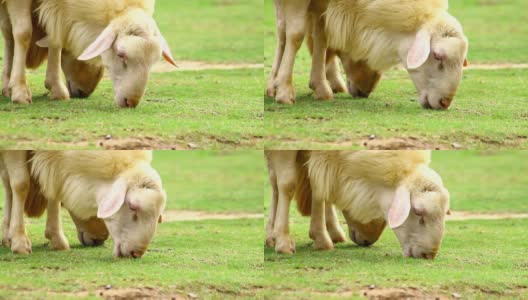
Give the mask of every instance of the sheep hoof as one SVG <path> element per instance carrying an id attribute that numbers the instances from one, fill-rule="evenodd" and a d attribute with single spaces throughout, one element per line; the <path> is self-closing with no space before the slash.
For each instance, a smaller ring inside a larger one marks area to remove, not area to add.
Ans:
<path id="1" fill-rule="evenodd" d="M 265 96 L 273 98 L 276 96 L 276 91 L 274 86 L 268 86 L 268 87 L 265 92 Z"/>
<path id="2" fill-rule="evenodd" d="M 295 253 L 295 243 L 291 237 L 289 236 L 283 236 L 281 237 L 276 239 L 275 251 L 278 253 L 283 254 L 291 254 Z"/>
<path id="3" fill-rule="evenodd" d="M 329 230 L 329 234 L 331 239 L 333 243 L 339 243 L 346 242 L 346 236 L 343 230 L 339 228 L 338 228 L 334 230 Z"/>
<path id="4" fill-rule="evenodd" d="M 28 237 L 24 235 L 20 235 L 11 239 L 11 249 L 14 254 L 28 254 L 32 253 L 31 246 L 31 242 Z"/>
<path id="5" fill-rule="evenodd" d="M 11 98 L 11 90 L 8 86 L 4 86 L 2 89 L 2 95 L 8 98 Z"/>
<path id="6" fill-rule="evenodd" d="M 334 94 L 341 93 L 345 93 L 348 91 L 346 85 L 341 78 L 337 78 L 329 81 L 330 85 L 331 88 Z"/>
<path id="7" fill-rule="evenodd" d="M 324 83 L 319 85 L 315 87 L 315 92 L 314 90 L 315 96 L 315 98 L 319 100 L 329 100 L 333 99 L 333 92 L 328 82 L 324 82 Z"/>
<path id="8" fill-rule="evenodd" d="M 330 250 L 334 248 L 332 241 L 328 235 L 326 233 L 315 238 L 314 243 L 314 249 L 317 250 Z"/>
<path id="9" fill-rule="evenodd" d="M 270 237 L 269 236 L 266 240 L 266 242 L 265 242 L 267 247 L 272 248 L 276 247 L 275 246 L 275 242 L 274 238 Z"/>
<path id="10" fill-rule="evenodd" d="M 287 85 L 283 86 L 279 86 L 277 89 L 276 98 L 275 96 L 276 102 L 284 104 L 291 105 L 295 103 L 295 93 L 292 86 L 290 85 Z"/>
<path id="11" fill-rule="evenodd" d="M 3 238 L 2 241 L 2 245 L 7 248 L 10 248 L 11 246 L 10 240 L 7 238 Z"/>
<path id="12" fill-rule="evenodd" d="M 65 236 L 59 236 L 61 235 L 53 237 L 50 240 L 51 249 L 56 251 L 69 250 L 70 248 L 67 240 Z"/>
<path id="13" fill-rule="evenodd" d="M 23 85 L 18 85 L 20 86 L 13 86 L 11 89 L 11 99 L 13 103 L 25 104 L 29 104 L 32 103 L 32 95 L 30 90 L 27 86 Z"/>
<path id="14" fill-rule="evenodd" d="M 50 98 L 53 100 L 66 100 L 70 99 L 70 96 L 68 91 L 66 87 L 63 84 L 59 84 L 54 86 L 50 89 Z"/>

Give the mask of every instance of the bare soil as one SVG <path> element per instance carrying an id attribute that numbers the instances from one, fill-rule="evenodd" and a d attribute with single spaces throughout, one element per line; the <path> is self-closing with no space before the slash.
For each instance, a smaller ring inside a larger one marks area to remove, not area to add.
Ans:
<path id="1" fill-rule="evenodd" d="M 475 220 L 490 220 L 509 219 L 513 219 L 528 218 L 528 213 L 521 213 L 517 214 L 511 213 L 478 213 L 468 212 L 456 211 L 447 216 L 446 219 L 448 221 L 452 221 Z"/>
<path id="2" fill-rule="evenodd" d="M 214 212 L 194 211 L 188 211 L 168 210 L 163 213 L 163 221 L 169 222 L 180 221 L 188 221 L 211 220 L 224 220 L 247 219 L 258 219 L 264 217 L 262 213 L 243 213 L 239 212 L 233 213 L 218 213 Z"/>
<path id="3" fill-rule="evenodd" d="M 241 63 L 211 63 L 200 61 L 176 61 L 177 67 L 175 67 L 164 61 L 161 61 L 152 68 L 152 72 L 157 73 L 161 73 L 179 71 L 189 71 L 212 70 L 222 70 L 245 69 L 256 69 L 263 68 L 263 64 Z"/>

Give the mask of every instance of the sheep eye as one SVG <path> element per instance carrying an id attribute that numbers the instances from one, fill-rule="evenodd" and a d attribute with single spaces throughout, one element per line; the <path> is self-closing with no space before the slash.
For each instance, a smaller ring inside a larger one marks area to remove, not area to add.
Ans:
<path id="1" fill-rule="evenodd" d="M 420 217 L 419 224 L 421 225 L 425 225 L 425 221 L 423 217 L 421 219 Z"/>
<path id="2" fill-rule="evenodd" d="M 146 182 L 144 183 L 142 183 L 139 187 L 139 188 L 146 189 L 155 189 L 154 185 L 150 183 Z"/>

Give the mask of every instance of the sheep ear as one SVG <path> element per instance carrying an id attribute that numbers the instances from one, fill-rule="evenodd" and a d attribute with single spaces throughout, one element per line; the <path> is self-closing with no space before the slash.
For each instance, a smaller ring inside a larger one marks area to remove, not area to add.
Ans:
<path id="1" fill-rule="evenodd" d="M 396 190 L 392 200 L 391 208 L 389 209 L 388 220 L 389 225 L 392 229 L 400 226 L 404 223 L 407 218 L 409 214 L 411 209 L 410 196 L 410 192 L 407 188 L 403 186 L 399 186 Z"/>
<path id="2" fill-rule="evenodd" d="M 417 32 L 415 39 L 409 50 L 407 57 L 407 69 L 415 69 L 419 67 L 426 61 L 429 56 L 431 49 L 430 43 L 431 41 L 431 36 L 429 32 L 425 29 L 421 29 L 421 30 Z"/>
<path id="3" fill-rule="evenodd" d="M 84 51 L 78 58 L 78 60 L 89 60 L 94 58 L 100 55 L 111 47 L 114 42 L 116 38 L 116 34 L 111 25 L 108 25 L 92 44 L 87 47 Z"/>
<path id="4" fill-rule="evenodd" d="M 111 186 L 106 188 L 100 192 L 98 202 L 98 208 L 97 217 L 102 219 L 107 218 L 113 215 L 120 209 L 123 204 L 125 200 L 127 189 L 127 184 L 126 180 L 121 178 L 115 181 Z"/>
<path id="5" fill-rule="evenodd" d="M 171 53 L 171 51 L 167 42 L 165 38 L 160 34 L 160 40 L 162 51 L 162 55 L 165 60 L 169 63 L 176 67 L 178 67 L 175 62 Z"/>
<path id="6" fill-rule="evenodd" d="M 42 48 L 48 48 L 49 46 L 49 41 L 47 36 L 44 37 L 36 42 L 36 45 Z"/>

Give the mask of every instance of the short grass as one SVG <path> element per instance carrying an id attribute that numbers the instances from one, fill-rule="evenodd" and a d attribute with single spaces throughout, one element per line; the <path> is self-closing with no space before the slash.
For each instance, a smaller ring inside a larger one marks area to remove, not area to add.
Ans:
<path id="1" fill-rule="evenodd" d="M 442 295 L 450 297 L 455 292 L 468 299 L 510 298 L 517 299 L 528 297 L 528 262 L 527 258 L 528 244 L 523 233 L 528 223 L 527 219 L 484 221 L 451 221 L 446 224 L 446 235 L 439 254 L 434 261 L 403 258 L 397 239 L 390 229 L 386 229 L 379 241 L 370 248 L 357 247 L 351 241 L 337 246 L 335 250 L 324 252 L 313 251 L 312 242 L 308 237 L 309 219 L 300 217 L 292 205 L 290 228 L 297 245 L 297 253 L 291 256 L 277 254 L 271 249 L 264 249 L 265 264 L 263 296 L 273 298 L 287 297 L 292 299 L 317 298 L 323 299 L 348 297 L 360 298 L 360 291 L 374 285 L 378 288 L 401 288 L 420 291 L 428 295 Z M 524 172 L 528 166 L 524 161 L 528 153 L 521 151 L 512 152 L 436 151 L 433 155 L 433 167 L 439 172 L 451 193 L 451 209 L 478 212 L 524 212 L 528 210 L 526 200 L 528 178 Z M 270 189 L 266 187 L 265 207 L 269 204 Z"/>
<path id="2" fill-rule="evenodd" d="M 374 134 L 376 144 L 389 147 L 448 148 L 486 149 L 491 148 L 528 148 L 528 131 L 526 127 L 528 112 L 524 104 L 528 98 L 528 69 L 466 70 L 455 101 L 449 111 L 430 111 L 421 109 L 416 100 L 416 91 L 408 75 L 403 70 L 391 70 L 385 73 L 380 84 L 368 99 L 353 99 L 347 94 L 338 95 L 334 101 L 315 101 L 308 85 L 311 60 L 304 45 L 296 59 L 294 78 L 294 84 L 297 94 L 297 103 L 293 106 L 277 105 L 273 98 L 265 98 L 265 129 L 268 135 L 265 144 L 266 148 L 314 149 L 374 147 L 367 139 Z M 524 63 L 528 61 L 526 33 L 528 28 L 516 25 L 522 16 L 518 9 L 527 8 L 527 2 L 520 0 L 506 1 L 451 1 L 451 11 L 462 23 L 470 41 L 469 59 L 471 64 L 512 63 Z M 269 72 L 274 54 L 275 40 L 275 28 L 272 1 L 265 1 L 265 71 Z M 403 145 L 390 146 L 394 137 L 404 141 Z"/>
<path id="3" fill-rule="evenodd" d="M 262 144 L 263 128 L 262 98 L 260 88 L 263 84 L 262 69 L 182 71 L 151 75 L 146 94 L 138 109 L 128 110 L 121 109 L 114 103 L 112 83 L 105 77 L 92 96 L 83 100 L 75 99 L 68 101 L 49 101 L 44 84 L 45 66 L 41 66 L 37 71 L 30 72 L 28 76 L 33 94 L 33 104 L 28 106 L 10 104 L 9 99 L 0 96 L 0 148 L 8 149 L 121 148 L 186 148 L 213 149 L 256 148 Z M 249 1 L 179 1 L 160 0 L 156 4 L 155 18 L 169 43 L 176 60 L 188 60 L 218 63 L 257 63 L 262 61 L 262 22 L 256 22 L 262 17 L 262 3 L 253 0 Z M 111 141 L 101 144 L 105 137 L 111 137 Z"/>
<path id="4" fill-rule="evenodd" d="M 166 297 L 194 294 L 203 299 L 216 298 L 253 297 L 261 279 L 263 266 L 262 233 L 262 219 L 220 221 L 216 220 L 175 222 L 167 222 L 160 224 L 156 235 L 144 257 L 137 260 L 112 258 L 112 240 L 108 240 L 103 247 L 91 248 L 82 247 L 77 239 L 75 228 L 67 213 L 62 215 L 66 234 L 72 249 L 66 252 L 50 251 L 44 235 L 45 218 L 27 219 L 27 230 L 33 245 L 33 254 L 26 256 L 12 255 L 10 249 L 0 247 L 0 284 L 0 298 L 15 299 L 54 298 L 61 299 L 78 297 L 82 291 L 95 298 L 97 290 L 104 290 L 105 285 L 111 285 L 112 289 L 141 288 L 148 292 Z M 262 207 L 259 203 L 262 196 L 263 162 L 261 151 L 211 152 L 192 152 L 158 151 L 154 153 L 154 167 L 160 171 L 168 197 L 167 209 L 181 209 L 204 210 L 211 212 L 256 212 Z M 3 191 L 1 191 L 0 206 L 3 207 Z"/>

